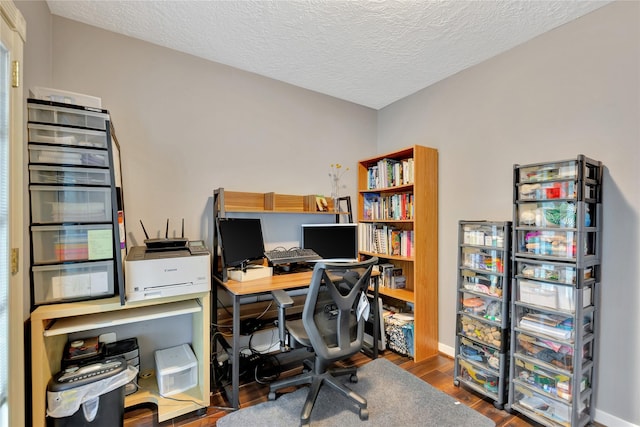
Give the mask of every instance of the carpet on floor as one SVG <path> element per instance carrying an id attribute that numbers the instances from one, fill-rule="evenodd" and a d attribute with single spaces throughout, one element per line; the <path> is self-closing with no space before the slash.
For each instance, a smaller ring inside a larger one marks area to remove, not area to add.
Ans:
<path id="1" fill-rule="evenodd" d="M 341 427 L 414 426 L 459 427 L 495 427 L 495 422 L 461 403 L 452 397 L 436 389 L 429 384 L 384 358 L 379 358 L 364 365 L 358 369 L 358 383 L 350 383 L 347 375 L 343 378 L 347 386 L 368 400 L 369 420 L 360 421 L 357 405 L 327 386 L 322 387 L 310 418 L 310 425 L 314 427 L 324 427 L 337 426 Z M 217 421 L 216 427 L 240 427 L 295 426 L 300 425 L 300 414 L 307 395 L 308 387 L 304 387 L 293 392 L 284 394 L 273 401 L 268 401 L 227 414 Z"/>

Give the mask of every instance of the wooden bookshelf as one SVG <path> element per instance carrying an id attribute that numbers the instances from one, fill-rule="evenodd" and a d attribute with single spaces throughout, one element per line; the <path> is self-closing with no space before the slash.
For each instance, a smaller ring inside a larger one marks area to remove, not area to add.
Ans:
<path id="1" fill-rule="evenodd" d="M 393 255 L 379 251 L 362 251 L 362 255 L 375 255 L 381 258 L 381 262 L 389 262 L 402 269 L 406 279 L 405 289 L 378 288 L 382 297 L 392 298 L 412 304 L 414 308 L 414 360 L 419 361 L 436 356 L 438 352 L 438 153 L 436 149 L 416 145 L 411 147 L 362 160 L 358 164 L 358 218 L 360 223 L 391 227 L 396 229 L 413 232 L 413 251 L 408 255 Z M 413 214 L 408 220 L 382 216 L 372 220 L 365 218 L 365 198 L 371 194 L 380 195 L 384 197 L 399 194 L 413 194 Z M 401 162 L 412 158 L 412 178 L 407 182 L 399 182 L 369 189 L 370 169 L 384 159 Z"/>

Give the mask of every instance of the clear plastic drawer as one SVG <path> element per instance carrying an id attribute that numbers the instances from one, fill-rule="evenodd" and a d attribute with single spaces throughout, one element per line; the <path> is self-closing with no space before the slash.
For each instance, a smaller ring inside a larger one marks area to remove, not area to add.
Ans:
<path id="1" fill-rule="evenodd" d="M 463 311 L 495 322 L 501 322 L 503 317 L 502 308 L 502 301 L 494 298 L 486 297 L 468 293 L 461 293 L 461 306 Z"/>
<path id="2" fill-rule="evenodd" d="M 535 309 L 516 306 L 516 313 L 511 314 L 516 317 L 518 327 L 523 331 L 551 339 L 568 343 L 573 342 L 575 335 L 574 319 L 572 315 L 556 313 L 550 313 L 542 309 Z M 591 312 L 582 318 L 582 329 L 585 334 L 593 332 L 593 317 Z"/>
<path id="3" fill-rule="evenodd" d="M 462 247 L 462 257 L 461 262 L 464 267 L 476 270 L 499 273 L 504 272 L 504 251 L 471 247 Z"/>
<path id="4" fill-rule="evenodd" d="M 91 222 L 112 222 L 111 188 L 77 187 L 35 186 L 30 186 L 31 200 L 31 209 L 32 223 Z"/>
<path id="5" fill-rule="evenodd" d="M 505 286 L 502 275 L 495 273 L 481 273 L 471 270 L 462 269 L 461 273 L 462 279 L 460 289 L 468 290 L 468 291 L 480 294 L 484 294 L 498 298 L 502 298 Z"/>
<path id="6" fill-rule="evenodd" d="M 504 227 L 494 224 L 470 223 L 463 224 L 463 244 L 484 246 L 502 248 L 504 247 Z"/>
<path id="7" fill-rule="evenodd" d="M 531 183 L 566 179 L 567 180 L 577 178 L 577 163 L 574 159 L 570 161 L 550 163 L 519 168 L 519 183 Z"/>
<path id="8" fill-rule="evenodd" d="M 64 184 L 106 186 L 110 186 L 110 171 L 107 169 L 97 169 L 73 167 L 65 167 L 38 165 L 29 165 L 30 177 L 30 182 L 34 184 Z"/>
<path id="9" fill-rule="evenodd" d="M 29 121 L 56 124 L 61 125 L 76 126 L 95 129 L 106 130 L 107 122 L 109 118 L 109 114 L 102 112 L 92 111 L 82 108 L 72 108 L 40 104 L 28 102 L 28 111 Z"/>
<path id="10" fill-rule="evenodd" d="M 476 364 L 470 362 L 459 357 L 456 361 L 458 365 L 458 371 L 461 378 L 481 388 L 486 391 L 494 394 L 498 392 L 499 382 L 499 375 L 495 372 L 489 370 Z"/>
<path id="11" fill-rule="evenodd" d="M 114 272 L 113 261 L 102 261 L 93 263 L 82 263 L 47 266 L 32 266 L 33 280 L 33 297 L 35 305 L 57 302 L 108 297 L 114 295 Z"/>
<path id="12" fill-rule="evenodd" d="M 531 363 L 516 356 L 515 361 L 515 376 L 519 381 L 539 390 L 551 396 L 560 398 L 570 402 L 572 397 L 571 376 L 552 370 L 543 368 L 542 366 Z M 590 384 L 590 377 L 586 375 L 582 377 L 580 384 L 580 392 L 584 391 Z"/>
<path id="13" fill-rule="evenodd" d="M 103 225 L 83 225 L 61 226 L 32 226 L 32 246 L 34 263 L 48 263 L 68 261 L 109 259 L 113 258 L 113 233 L 111 224 Z"/>
<path id="14" fill-rule="evenodd" d="M 462 315 L 460 319 L 461 324 L 458 329 L 462 334 L 478 342 L 490 345 L 498 349 L 502 346 L 502 332 L 500 328 L 488 322 L 484 322 L 480 320 L 467 316 Z"/>
<path id="15" fill-rule="evenodd" d="M 521 184 L 518 189 L 518 200 L 542 200 L 565 199 L 572 199 L 576 198 L 576 185 L 575 181 L 558 181 L 560 182 L 544 183 Z"/>
<path id="16" fill-rule="evenodd" d="M 104 131 L 99 131 L 87 129 L 69 128 L 65 127 L 28 123 L 28 134 L 29 142 L 62 145 L 67 145 L 94 148 L 107 148 L 107 133 Z"/>
<path id="17" fill-rule="evenodd" d="M 515 274 L 530 279 L 574 285 L 576 284 L 578 271 L 575 266 L 548 262 L 541 262 L 533 260 L 516 260 L 516 270 Z M 583 279 L 586 280 L 593 278 L 593 267 L 587 267 L 582 270 Z"/>
<path id="18" fill-rule="evenodd" d="M 576 228 L 576 216 L 577 208 L 575 203 L 565 202 L 539 202 L 537 203 L 524 203 L 516 204 L 516 214 L 519 226 L 531 226 L 549 228 Z"/>
<path id="19" fill-rule="evenodd" d="M 573 231 L 530 230 L 529 230 L 517 230 L 517 238 L 516 253 L 523 255 L 527 254 L 539 256 L 570 259 L 575 259 L 578 250 L 581 250 L 583 255 L 595 255 L 595 232 L 589 232 L 585 233 L 583 241 L 578 248 L 577 237 L 578 233 Z"/>
<path id="20" fill-rule="evenodd" d="M 572 345 L 537 336 L 534 334 L 516 333 L 516 353 L 523 355 L 536 360 L 541 365 L 559 369 L 573 373 L 574 349 Z M 590 361 L 592 358 L 592 341 L 588 341 L 583 346 L 583 361 Z"/>
<path id="21" fill-rule="evenodd" d="M 108 152 L 104 150 L 49 146 L 43 146 L 30 144 L 28 148 L 29 150 L 29 159 L 31 164 L 44 164 L 75 165 L 98 167 L 109 167 L 109 161 Z"/>
<path id="22" fill-rule="evenodd" d="M 514 403 L 516 407 L 521 407 L 539 416 L 549 419 L 552 425 L 559 425 L 567 427 L 571 426 L 572 407 L 571 403 L 552 398 L 542 392 L 535 391 L 533 387 L 523 385 L 517 382 L 515 388 L 515 401 Z M 586 396 L 582 399 L 577 401 L 576 406 L 576 411 L 581 417 L 587 412 L 590 397 Z"/>
<path id="23" fill-rule="evenodd" d="M 576 294 L 581 291 L 583 300 L 583 307 L 588 307 L 591 303 L 591 286 L 586 286 L 581 289 L 577 289 L 572 286 L 566 285 L 559 285 L 536 281 L 517 279 L 517 291 L 516 299 L 525 303 L 544 307 L 556 310 L 561 310 L 573 312 L 575 311 Z"/>

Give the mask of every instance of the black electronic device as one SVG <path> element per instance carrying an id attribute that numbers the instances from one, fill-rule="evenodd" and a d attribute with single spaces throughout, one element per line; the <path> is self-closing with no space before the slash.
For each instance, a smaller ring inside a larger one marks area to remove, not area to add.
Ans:
<path id="1" fill-rule="evenodd" d="M 139 220 L 146 238 L 144 242 L 149 251 L 173 250 L 182 249 L 186 249 L 188 239 L 184 237 L 184 218 L 182 221 L 181 237 L 168 238 L 169 220 L 167 218 L 165 233 L 165 238 L 150 238 L 141 220 Z"/>
<path id="2" fill-rule="evenodd" d="M 262 261 L 264 258 L 264 243 L 260 219 L 254 218 L 219 218 L 217 222 L 224 263 L 224 267 L 234 267 L 244 269 L 249 264 L 256 261 Z"/>
<path id="3" fill-rule="evenodd" d="M 301 224 L 302 235 L 301 242 L 302 249 L 313 249 L 324 261 L 337 261 L 352 262 L 358 260 L 358 224 L 354 223 L 324 223 L 320 224 Z"/>

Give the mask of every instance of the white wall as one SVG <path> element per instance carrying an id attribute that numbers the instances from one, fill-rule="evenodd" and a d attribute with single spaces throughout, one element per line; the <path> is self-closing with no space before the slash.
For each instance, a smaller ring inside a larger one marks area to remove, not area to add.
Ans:
<path id="1" fill-rule="evenodd" d="M 413 144 L 422 144 L 439 148 L 439 170 L 439 342 L 446 347 L 453 348 L 455 335 L 457 222 L 464 219 L 512 220 L 513 165 L 575 158 L 580 153 L 601 161 L 605 164 L 603 191 L 604 219 L 603 223 L 601 339 L 599 347 L 600 363 L 597 390 L 598 420 L 613 427 L 626 420 L 640 426 L 640 407 L 636 404 L 640 391 L 640 318 L 638 311 L 640 292 L 638 285 L 640 191 L 638 187 L 640 156 L 640 35 L 639 28 L 640 4 L 636 2 L 616 2 L 395 103 L 378 112 L 378 150 L 383 152 Z"/>

